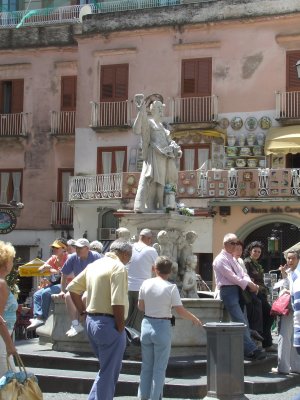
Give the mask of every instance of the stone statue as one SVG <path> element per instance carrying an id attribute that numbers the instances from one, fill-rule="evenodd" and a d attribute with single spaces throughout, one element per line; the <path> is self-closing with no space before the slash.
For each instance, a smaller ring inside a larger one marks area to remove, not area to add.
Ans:
<path id="1" fill-rule="evenodd" d="M 138 93 L 135 97 L 135 103 L 139 111 L 133 126 L 133 133 L 141 135 L 142 143 L 142 153 L 143 165 L 133 209 L 137 212 L 152 212 L 156 210 L 163 210 L 164 206 L 164 189 L 166 184 L 171 184 L 176 185 L 178 180 L 178 169 L 175 161 L 183 155 L 179 145 L 170 138 L 170 131 L 164 127 L 161 119 L 163 114 L 163 106 L 161 95 L 154 95 L 150 96 L 150 104 L 147 110 L 147 102 L 149 102 L 149 97 L 144 100 L 144 95 Z"/>
<path id="2" fill-rule="evenodd" d="M 195 271 L 197 266 L 197 256 L 193 255 L 191 255 L 187 257 L 186 262 L 185 269 L 186 267 L 183 277 L 183 281 L 182 286 L 181 297 L 186 298 L 198 298 L 197 289 L 197 276 Z"/>
<path id="3" fill-rule="evenodd" d="M 179 254 L 178 258 L 179 270 L 179 274 L 182 280 L 185 271 L 187 258 L 192 255 L 193 255 L 193 244 L 198 236 L 196 232 L 194 231 L 189 231 L 184 234 L 185 239 L 185 243 L 182 247 Z"/>
<path id="4" fill-rule="evenodd" d="M 169 234 L 167 231 L 163 230 L 157 234 L 157 238 L 158 242 L 153 245 L 159 255 L 168 257 L 172 262 L 172 268 L 169 280 L 173 282 L 177 282 L 178 276 L 178 266 L 177 259 L 174 258 L 174 245 L 172 240 L 174 235 L 174 233 L 172 230 Z"/>

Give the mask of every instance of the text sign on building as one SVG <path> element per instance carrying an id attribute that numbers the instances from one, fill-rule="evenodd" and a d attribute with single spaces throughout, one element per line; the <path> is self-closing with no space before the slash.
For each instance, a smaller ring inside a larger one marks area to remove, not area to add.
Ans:
<path id="1" fill-rule="evenodd" d="M 300 207 L 294 207 L 286 206 L 284 207 L 277 207 L 265 208 L 245 207 L 242 210 L 244 214 L 251 213 L 257 214 L 276 213 L 296 213 L 300 214 Z"/>
<path id="2" fill-rule="evenodd" d="M 15 229 L 17 220 L 16 216 L 12 210 L 5 208 L 0 208 L 0 234 L 6 234 L 10 232 Z"/>

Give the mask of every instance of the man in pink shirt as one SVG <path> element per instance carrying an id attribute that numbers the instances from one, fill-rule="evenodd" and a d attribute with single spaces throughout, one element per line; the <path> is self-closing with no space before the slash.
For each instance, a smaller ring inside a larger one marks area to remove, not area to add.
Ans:
<path id="1" fill-rule="evenodd" d="M 244 331 L 244 355 L 246 359 L 255 360 L 259 360 L 266 357 L 264 352 L 258 348 L 251 338 L 249 329 L 247 325 L 247 321 L 239 303 L 240 289 L 245 290 L 247 287 L 249 291 L 254 293 L 258 291 L 258 286 L 252 282 L 249 276 L 244 271 L 233 255 L 236 246 L 238 242 L 238 238 L 235 234 L 229 233 L 224 236 L 223 243 L 223 249 L 215 259 L 213 263 L 213 267 L 215 275 L 216 285 L 220 292 L 220 297 L 224 304 L 224 306 L 233 322 L 245 323 L 246 327 Z"/>

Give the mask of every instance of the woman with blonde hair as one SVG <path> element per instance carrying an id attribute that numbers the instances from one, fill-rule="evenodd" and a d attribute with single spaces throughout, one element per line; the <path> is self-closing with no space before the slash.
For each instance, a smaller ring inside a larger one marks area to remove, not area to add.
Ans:
<path id="1" fill-rule="evenodd" d="M 0 378 L 4 375 L 7 370 L 7 356 L 9 356 L 10 365 L 14 368 L 14 363 L 12 355 L 15 355 L 17 351 L 12 340 L 11 336 L 16 320 L 16 311 L 18 307 L 18 304 L 14 296 L 7 285 L 5 278 L 11 271 L 13 267 L 13 262 L 15 255 L 15 250 L 11 243 L 6 243 L 0 240 Z"/>

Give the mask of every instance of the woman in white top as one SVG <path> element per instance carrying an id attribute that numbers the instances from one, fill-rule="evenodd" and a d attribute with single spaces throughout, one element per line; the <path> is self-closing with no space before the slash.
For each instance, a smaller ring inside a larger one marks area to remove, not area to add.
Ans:
<path id="1" fill-rule="evenodd" d="M 138 306 L 140 310 L 145 312 L 141 330 L 142 358 L 142 367 L 138 394 L 138 398 L 144 400 L 149 399 L 154 400 L 158 400 L 162 398 L 163 387 L 165 378 L 165 373 L 167 366 L 171 348 L 171 311 L 172 306 L 181 317 L 192 321 L 194 325 L 202 325 L 201 321 L 194 315 L 184 308 L 181 301 L 179 292 L 176 285 L 171 283 L 167 280 L 171 272 L 172 265 L 172 261 L 166 257 L 157 257 L 155 264 L 155 271 L 156 277 L 145 280 L 140 288 Z"/>

